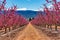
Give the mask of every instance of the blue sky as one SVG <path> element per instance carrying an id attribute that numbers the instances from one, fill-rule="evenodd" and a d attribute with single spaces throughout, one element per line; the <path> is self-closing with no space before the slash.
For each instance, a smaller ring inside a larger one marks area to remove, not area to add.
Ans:
<path id="1" fill-rule="evenodd" d="M 24 10 L 24 9 L 27 10 L 38 10 L 43 8 L 41 8 L 43 3 L 44 4 L 47 2 L 44 0 L 7 0 L 6 8 L 7 7 L 8 8 L 14 5 L 17 5 L 18 8 Z M 50 5 L 49 3 L 48 7 Z M 60 0 L 58 0 L 58 1 L 59 1 Z M 41 6 L 41 7 L 40 8 L 40 6 Z"/>
<path id="2" fill-rule="evenodd" d="M 41 5 L 45 3 L 45 0 L 7 0 L 6 8 L 7 6 L 7 8 L 13 6 L 13 5 L 17 5 L 18 8 L 31 10 L 38 10 L 39 9 Z"/>

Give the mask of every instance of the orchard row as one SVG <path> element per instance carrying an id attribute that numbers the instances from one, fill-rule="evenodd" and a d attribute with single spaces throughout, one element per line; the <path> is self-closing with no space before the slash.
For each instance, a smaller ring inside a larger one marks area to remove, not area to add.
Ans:
<path id="1" fill-rule="evenodd" d="M 17 27 L 20 27 L 24 25 L 28 24 L 28 21 L 22 16 L 17 13 L 16 12 L 17 7 L 15 6 L 7 9 L 5 8 L 6 0 L 5 0 L 1 3 L 3 4 L 0 4 L 0 29 L 4 29 L 3 28 L 5 29 L 5 33 L 8 27 L 10 32 L 10 28 L 12 27 L 13 29 Z"/>
<path id="2" fill-rule="evenodd" d="M 42 26 L 46 27 L 46 24 L 51 30 L 53 25 L 54 27 L 55 25 L 55 29 L 57 32 L 57 26 L 60 26 L 60 2 L 57 2 L 57 0 L 51 0 L 53 1 L 46 0 L 48 5 L 48 3 L 51 3 L 52 5 L 52 7 L 50 8 L 48 8 L 45 3 L 43 6 L 44 6 L 44 14 L 39 12 L 38 11 L 38 15 L 34 18 L 35 19 L 31 21 L 32 24 Z"/>

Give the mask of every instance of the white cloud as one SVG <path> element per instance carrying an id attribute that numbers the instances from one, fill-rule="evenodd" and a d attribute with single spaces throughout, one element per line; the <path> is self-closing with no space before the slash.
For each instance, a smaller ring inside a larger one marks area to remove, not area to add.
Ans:
<path id="1" fill-rule="evenodd" d="M 19 10 L 27 10 L 27 8 L 18 8 L 20 9 L 16 9 Z"/>
<path id="2" fill-rule="evenodd" d="M 16 10 L 25 10 L 23 11 L 28 10 L 39 11 L 43 11 L 43 8 L 38 9 L 34 10 L 36 9 L 31 9 L 23 8 L 19 8 Z"/>
<path id="3" fill-rule="evenodd" d="M 54 5 L 49 5 L 48 8 L 52 8 L 53 6 Z"/>
<path id="4" fill-rule="evenodd" d="M 35 11 L 40 11 L 38 10 L 32 10 Z"/>
<path id="5" fill-rule="evenodd" d="M 50 11 L 52 11 L 54 7 L 53 7 L 52 3 L 51 5 L 47 6 L 48 7 Z"/>
<path id="6" fill-rule="evenodd" d="M 38 9 L 41 11 L 44 11 L 43 8 Z"/>

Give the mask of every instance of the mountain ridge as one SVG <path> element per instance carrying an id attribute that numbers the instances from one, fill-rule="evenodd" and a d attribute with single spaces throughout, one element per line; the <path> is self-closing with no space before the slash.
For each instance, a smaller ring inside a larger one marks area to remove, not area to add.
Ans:
<path id="1" fill-rule="evenodd" d="M 16 12 L 20 15 L 24 16 L 23 17 L 27 18 L 27 19 L 32 17 L 32 18 L 37 16 L 39 11 L 27 10 L 17 10 Z M 41 10 L 40 13 L 43 13 Z"/>

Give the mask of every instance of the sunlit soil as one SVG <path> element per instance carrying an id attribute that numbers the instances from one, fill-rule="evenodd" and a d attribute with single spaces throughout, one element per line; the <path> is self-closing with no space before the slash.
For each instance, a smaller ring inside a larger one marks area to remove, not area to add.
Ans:
<path id="1" fill-rule="evenodd" d="M 52 39 L 50 40 L 60 40 L 60 26 L 57 27 L 58 30 L 57 33 L 54 33 L 57 31 L 53 31 L 55 30 L 55 26 L 52 26 L 52 30 L 49 29 L 48 31 L 48 27 L 46 30 L 46 28 L 42 30 L 43 29 L 40 29 L 44 27 L 34 25 L 34 26 L 39 32 L 40 34 L 40 30 L 41 31 L 50 38 Z M 51 32 L 52 32 L 52 33 L 51 34 Z"/>
<path id="2" fill-rule="evenodd" d="M 22 34 L 20 34 L 21 32 L 19 32 L 17 36 L 16 36 L 14 40 L 52 40 L 41 31 L 39 33 L 38 31 L 30 22 L 23 31 L 22 30 Z"/>
<path id="3" fill-rule="evenodd" d="M 0 40 L 60 40 L 60 33 L 58 36 L 54 37 L 53 38 L 53 34 L 51 37 L 46 34 L 46 31 L 45 33 L 40 29 L 38 28 L 41 26 L 36 26 L 31 24 L 30 22 L 28 25 L 24 26 L 25 27 L 21 30 L 18 30 L 12 33 L 5 36 L 0 36 Z M 52 26 L 53 28 L 55 27 L 53 26 Z M 60 30 L 60 27 L 58 27 L 59 28 Z M 37 27 L 37 28 L 36 29 L 36 27 Z"/>
<path id="4" fill-rule="evenodd" d="M 7 33 L 2 33 L 2 36 L 0 33 L 0 40 L 13 40 L 16 36 L 18 33 L 18 32 L 22 31 L 25 27 L 27 25 L 23 26 L 14 30 L 10 30 L 10 31 L 9 33 L 7 28 Z M 3 29 L 3 31 L 4 31 L 4 30 Z"/>

